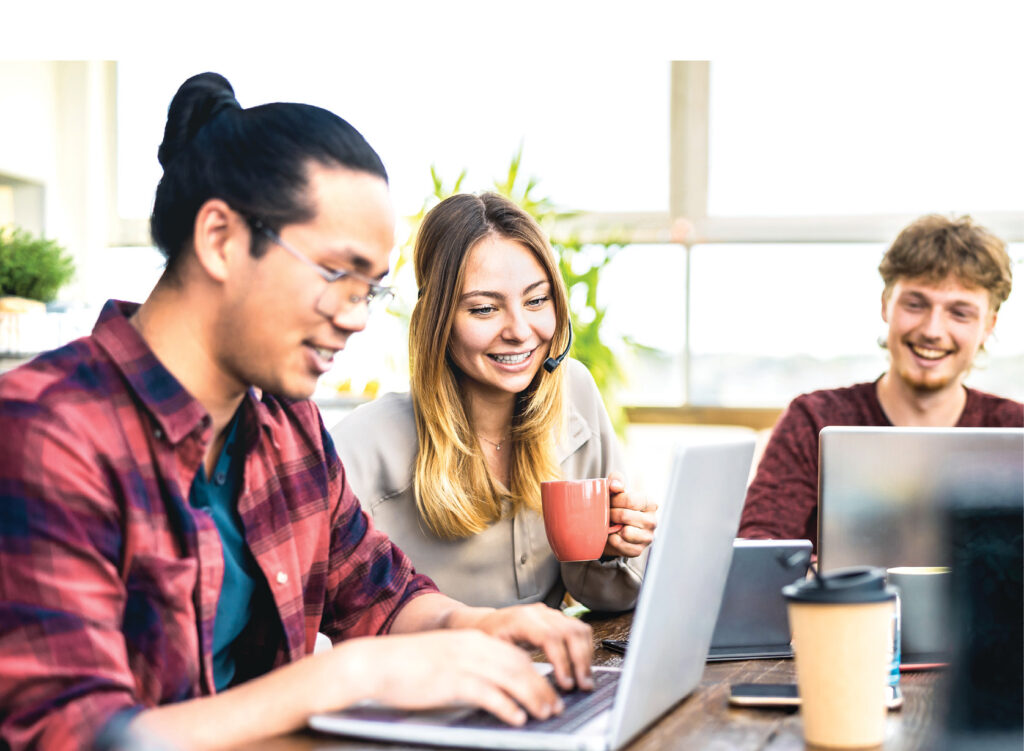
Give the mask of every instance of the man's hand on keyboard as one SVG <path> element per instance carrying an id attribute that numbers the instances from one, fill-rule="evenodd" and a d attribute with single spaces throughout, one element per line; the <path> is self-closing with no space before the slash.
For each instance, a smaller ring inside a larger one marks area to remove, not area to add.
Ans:
<path id="1" fill-rule="evenodd" d="M 567 691 L 576 688 L 588 691 L 594 688 L 591 666 L 593 655 L 593 640 L 590 626 L 541 603 L 513 606 L 495 610 L 468 608 L 458 615 L 467 619 L 459 625 L 471 626 L 510 643 L 542 650 L 553 668 L 555 680 L 559 688 Z"/>

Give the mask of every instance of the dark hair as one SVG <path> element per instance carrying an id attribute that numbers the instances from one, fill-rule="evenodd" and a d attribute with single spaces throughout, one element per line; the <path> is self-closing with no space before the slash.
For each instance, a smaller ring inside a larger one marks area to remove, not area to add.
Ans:
<path id="1" fill-rule="evenodd" d="M 985 289 L 988 293 L 992 310 L 996 312 L 1010 294 L 1012 286 L 1011 262 L 1004 242 L 984 228 L 974 223 L 968 215 L 954 219 L 934 214 L 920 217 L 901 231 L 882 259 L 879 270 L 885 284 L 884 294 L 887 300 L 895 282 L 901 279 L 921 279 L 931 282 L 940 282 L 952 274 L 965 286 Z"/>
<path id="2" fill-rule="evenodd" d="M 387 173 L 377 153 L 349 123 L 325 109 L 305 104 L 272 103 L 243 110 L 235 98 L 233 89 L 225 77 L 209 72 L 191 77 L 181 85 L 171 102 L 158 158 L 165 172 L 157 187 L 150 227 L 155 244 L 168 259 L 168 272 L 175 268 L 183 249 L 191 245 L 194 221 L 200 207 L 210 198 L 220 198 L 248 219 L 258 218 L 272 230 L 279 231 L 284 225 L 312 220 L 315 211 L 307 194 L 309 162 L 342 167 L 375 175 L 387 181 Z M 252 253 L 258 257 L 265 248 L 258 234 L 254 234 Z"/>

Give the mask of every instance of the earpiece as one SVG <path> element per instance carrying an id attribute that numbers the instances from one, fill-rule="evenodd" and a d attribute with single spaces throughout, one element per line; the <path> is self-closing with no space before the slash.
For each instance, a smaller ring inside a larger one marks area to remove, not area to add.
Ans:
<path id="1" fill-rule="evenodd" d="M 554 358 L 550 357 L 546 358 L 543 364 L 544 369 L 549 373 L 554 371 L 568 355 L 572 345 L 573 337 L 573 332 L 570 322 L 569 327 L 569 340 L 563 352 Z"/>

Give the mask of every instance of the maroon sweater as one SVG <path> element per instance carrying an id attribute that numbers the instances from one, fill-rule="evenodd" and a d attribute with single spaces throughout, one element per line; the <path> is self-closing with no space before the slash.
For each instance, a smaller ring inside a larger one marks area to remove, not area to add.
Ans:
<path id="1" fill-rule="evenodd" d="M 738 533 L 739 537 L 761 539 L 808 539 L 817 547 L 817 520 L 819 433 L 825 426 L 892 426 L 891 422 L 885 414 L 877 397 L 875 381 L 837 389 L 823 390 L 801 395 L 792 401 L 775 426 L 747 495 Z M 967 388 L 967 400 L 956 427 L 1024 427 L 1024 404 Z"/>

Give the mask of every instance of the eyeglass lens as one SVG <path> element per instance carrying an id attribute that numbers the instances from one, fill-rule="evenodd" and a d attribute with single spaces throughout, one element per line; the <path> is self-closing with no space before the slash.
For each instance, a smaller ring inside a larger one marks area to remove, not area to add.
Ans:
<path id="1" fill-rule="evenodd" d="M 329 316 L 335 315 L 342 310 L 346 310 L 358 305 L 366 303 L 372 310 L 385 307 L 391 296 L 389 293 L 378 294 L 368 283 L 349 276 L 345 276 L 326 285 L 318 301 L 317 308 L 320 313 Z"/>

